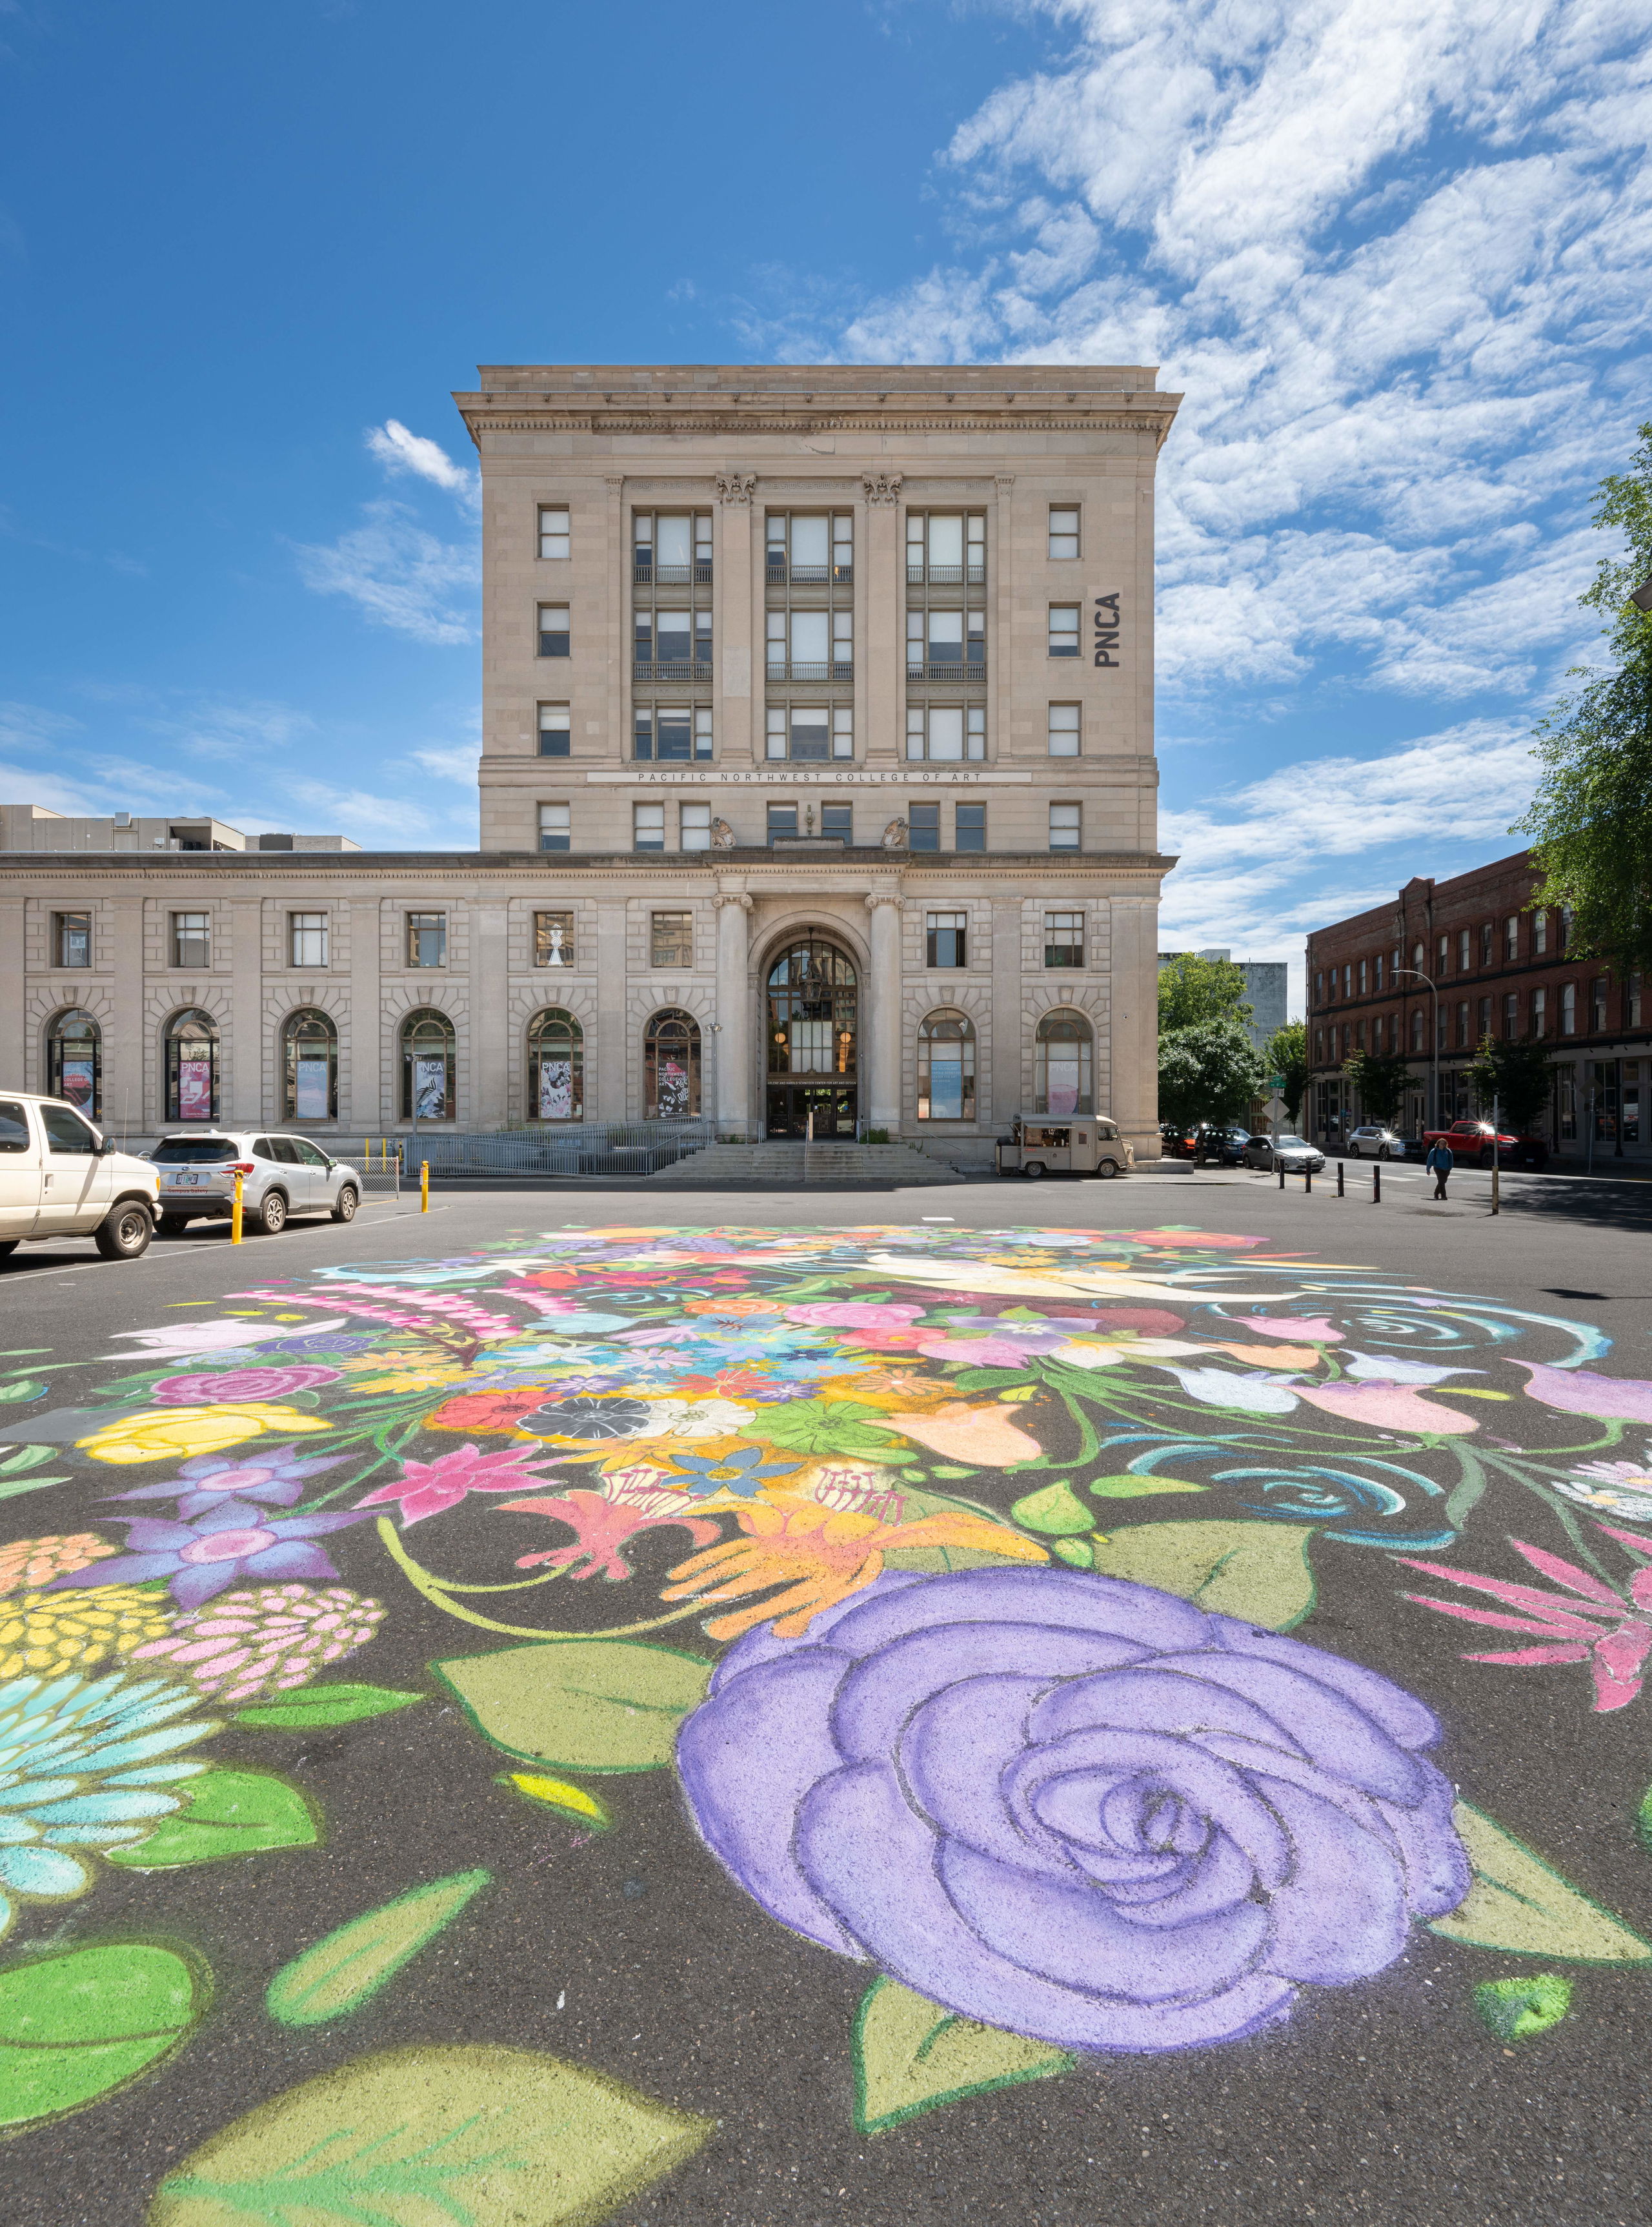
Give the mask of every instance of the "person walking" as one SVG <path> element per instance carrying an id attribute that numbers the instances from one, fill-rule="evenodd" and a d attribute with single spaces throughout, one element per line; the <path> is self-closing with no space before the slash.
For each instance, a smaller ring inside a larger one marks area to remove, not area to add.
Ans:
<path id="1" fill-rule="evenodd" d="M 1425 1167 L 1435 1176 L 1434 1200 L 1445 1201 L 1447 1197 L 1447 1183 L 1454 1166 L 1454 1154 L 1444 1138 L 1437 1139 L 1425 1160 Z"/>

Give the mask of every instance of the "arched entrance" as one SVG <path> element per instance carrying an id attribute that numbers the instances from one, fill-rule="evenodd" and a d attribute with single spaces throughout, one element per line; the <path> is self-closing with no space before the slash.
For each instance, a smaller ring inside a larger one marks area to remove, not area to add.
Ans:
<path id="1" fill-rule="evenodd" d="M 855 1136 L 858 1119 L 858 977 L 854 963 L 844 951 L 815 931 L 803 930 L 783 946 L 770 963 L 765 986 L 765 1102 L 767 1133 L 771 1137 L 806 1135 L 811 1110 L 815 1137 Z"/>

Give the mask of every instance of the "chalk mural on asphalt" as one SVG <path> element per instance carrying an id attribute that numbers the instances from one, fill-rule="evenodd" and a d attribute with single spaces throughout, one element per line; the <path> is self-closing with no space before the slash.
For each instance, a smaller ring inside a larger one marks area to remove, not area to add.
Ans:
<path id="1" fill-rule="evenodd" d="M 1645 1966 L 1652 1946 L 1453 1789 L 1440 1722 L 1426 1701 L 1360 1662 L 1292 1634 L 1314 1610 L 1318 1541 L 1390 1555 L 1419 1609 L 1515 1637 L 1468 1661 L 1589 1675 L 1597 1711 L 1635 1701 L 1652 1650 L 1652 1385 L 1593 1369 L 1609 1342 L 1591 1327 L 1193 1228 L 1104 1234 L 878 1228 L 832 1231 L 613 1228 L 265 1284 L 121 1338 L 97 1387 L 41 1350 L 0 1356 L 0 1489 L 20 1531 L 0 1556 L 0 2122 L 13 2133 L 89 2107 L 163 2066 L 217 2015 L 207 1956 L 173 1935 L 63 1946 L 49 1929 L 112 1869 L 144 1879 L 323 1844 L 328 1822 L 298 1770 L 271 1770 L 260 1740 L 446 1705 L 472 1727 L 482 1781 L 577 1835 L 616 1831 L 612 1788 L 628 1773 L 675 1771 L 684 1864 L 718 1865 L 774 1922 L 868 1975 L 845 2054 L 860 2132 L 880 2134 L 956 2098 L 1073 2072 L 1090 2056 L 1230 2047 L 1287 2020 L 1307 1991 L 1355 1989 L 1395 1963 L 1419 1926 L 1504 1956 Z M 266 2101 L 196 2148 L 155 2191 L 156 2227 L 252 2218 L 569 2221 L 603 2217 L 710 2141 L 716 2122 L 579 2064 L 501 2042 L 373 2050 Z M 474 1867 L 370 1904 L 263 1977 L 263 2015 L 290 2029 L 355 2016 L 495 1885 Z M 1529 1969 L 1479 1983 L 1474 2008 L 1505 2045 L 1567 2015 L 1572 1981 Z M 453 1642 L 418 1683 L 375 1681 L 372 1661 L 402 1603 L 450 1620 Z M 1449 1560 L 1490 1488 L 1539 1537 L 1476 1535 L 1475 1567 Z M 492 1563 L 485 1579 L 452 1577 L 460 1525 Z M 1537 1409 L 1572 1442 L 1538 1452 L 1516 1442 Z M 658 1600 L 628 1603 L 645 1541 Z"/>

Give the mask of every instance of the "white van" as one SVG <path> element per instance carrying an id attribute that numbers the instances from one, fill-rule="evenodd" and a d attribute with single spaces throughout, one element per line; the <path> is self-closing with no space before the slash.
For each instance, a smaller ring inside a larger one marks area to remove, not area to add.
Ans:
<path id="1" fill-rule="evenodd" d="M 1041 1116 L 1016 1118 L 1011 1138 L 998 1141 L 997 1165 L 998 1173 L 1018 1172 L 1030 1178 L 1039 1178 L 1052 1171 L 1068 1171 L 1110 1178 L 1128 1172 L 1134 1165 L 1133 1147 L 1123 1139 L 1116 1124 L 1107 1117 L 1072 1116 L 1055 1122 Z"/>
<path id="2" fill-rule="evenodd" d="M 122 1152 L 62 1099 L 16 1093 L 0 1094 L 0 1255 L 10 1254 L 22 1241 L 69 1235 L 91 1235 L 105 1259 L 134 1259 L 147 1250 L 159 1212 L 158 1172 L 148 1161 Z"/>

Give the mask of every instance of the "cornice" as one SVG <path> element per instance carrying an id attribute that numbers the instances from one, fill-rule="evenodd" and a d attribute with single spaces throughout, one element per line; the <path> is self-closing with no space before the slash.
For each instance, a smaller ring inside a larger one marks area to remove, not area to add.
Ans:
<path id="1" fill-rule="evenodd" d="M 702 854 L 669 854 L 646 862 L 632 852 L 545 854 L 539 852 L 176 853 L 0 852 L 0 882 L 11 886 L 98 877 L 166 884 L 222 877 L 232 894 L 237 876 L 406 883 L 411 877 L 454 877 L 489 884 L 529 877 L 548 884 L 576 879 L 651 884 L 691 882 L 715 890 L 718 874 L 732 869 L 762 878 L 763 885 L 794 884 L 850 873 L 860 880 L 892 873 L 954 880 L 960 875 L 1051 881 L 1095 872 L 1157 879 L 1176 866 L 1177 858 L 1160 853 L 1081 853 L 1057 858 L 1049 852 L 915 853 L 858 845 L 828 857 L 776 856 L 766 846 L 749 846 Z"/>
<path id="2" fill-rule="evenodd" d="M 1162 443 L 1182 398 L 1157 391 L 1053 402 L 1043 396 L 1025 400 L 974 397 L 959 405 L 841 402 L 824 410 L 810 403 L 767 397 L 743 406 L 725 398 L 625 401 L 610 408 L 573 407 L 552 396 L 457 393 L 454 399 L 478 448 L 483 433 L 518 433 L 612 437 L 891 436 L 1113 431 L 1151 434 Z"/>

